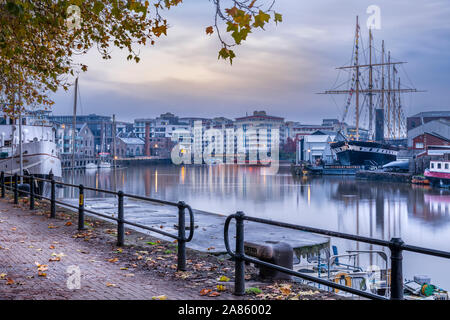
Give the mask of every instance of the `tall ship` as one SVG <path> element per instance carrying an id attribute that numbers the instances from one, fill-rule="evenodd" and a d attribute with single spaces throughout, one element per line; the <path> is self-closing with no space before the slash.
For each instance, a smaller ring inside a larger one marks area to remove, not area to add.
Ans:
<path id="1" fill-rule="evenodd" d="M 33 112 L 27 111 L 24 115 L 13 118 L 3 112 L 0 116 L 0 170 L 9 175 L 17 174 L 21 175 L 25 174 L 31 174 L 38 177 L 47 179 L 51 173 L 58 180 L 62 177 L 61 164 L 55 139 L 55 130 L 51 124 L 42 117 L 38 116 L 43 112 Z"/>
<path id="2" fill-rule="evenodd" d="M 384 42 L 382 40 L 381 51 L 374 47 L 372 29 L 369 29 L 369 39 L 366 47 L 364 47 L 359 21 L 357 16 L 353 50 L 350 65 L 337 68 L 339 72 L 335 88 L 324 92 L 322 94 L 344 95 L 344 109 L 339 131 L 345 139 L 331 144 L 331 148 L 341 165 L 348 166 L 359 166 L 368 165 L 381 166 L 396 160 L 399 150 L 395 142 L 406 138 L 406 123 L 402 105 L 402 94 L 420 92 L 409 85 L 403 86 L 399 75 L 404 63 L 392 60 L 390 51 L 386 53 Z M 346 124 L 348 115 L 354 113 L 354 124 L 350 126 Z M 342 73 L 346 75 L 346 80 L 339 79 Z"/>

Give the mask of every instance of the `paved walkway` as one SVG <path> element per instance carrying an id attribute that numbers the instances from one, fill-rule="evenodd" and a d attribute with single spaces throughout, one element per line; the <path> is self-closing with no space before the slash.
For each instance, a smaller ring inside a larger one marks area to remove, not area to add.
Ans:
<path id="1" fill-rule="evenodd" d="M 61 219 L 49 219 L 44 212 L 23 210 L 13 205 L 10 201 L 1 199 L 0 204 L 0 299 L 77 299 L 87 300 L 124 299 L 130 300 L 151 298 L 164 295 L 169 299 L 215 299 L 200 296 L 197 289 L 188 289 L 189 281 L 179 282 L 171 282 L 148 271 L 133 267 L 130 261 L 121 260 L 122 256 L 114 252 L 115 248 L 113 242 L 92 242 L 75 236 L 77 232 L 75 224 Z M 68 289 L 67 282 L 73 279 L 72 284 L 76 284 L 76 276 L 68 278 L 72 273 L 67 271 L 70 266 L 77 266 L 81 272 L 80 284 L 82 289 L 76 290 Z M 221 295 L 221 299 L 235 299 L 232 295 Z"/>

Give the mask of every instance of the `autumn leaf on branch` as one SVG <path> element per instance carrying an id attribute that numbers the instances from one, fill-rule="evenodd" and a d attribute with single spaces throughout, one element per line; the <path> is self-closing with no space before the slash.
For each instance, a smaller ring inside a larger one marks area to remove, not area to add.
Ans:
<path id="1" fill-rule="evenodd" d="M 277 24 L 282 21 L 282 15 L 274 11 L 273 8 L 275 1 L 253 0 L 232 0 L 228 1 L 233 7 L 222 9 L 221 4 L 226 1 L 220 0 L 213 0 L 216 7 L 215 23 L 214 26 L 217 32 L 222 48 L 219 52 L 219 59 L 229 60 L 231 65 L 236 55 L 230 48 L 234 46 L 241 45 L 243 41 L 247 40 L 248 35 L 255 29 L 259 28 L 264 30 L 264 26 L 272 20 Z M 230 40 L 225 40 L 221 32 L 221 27 L 218 25 L 223 21 L 227 27 L 226 32 L 230 35 Z"/>
<path id="2" fill-rule="evenodd" d="M 27 107 L 50 108 L 54 103 L 49 95 L 60 89 L 69 90 L 74 78 L 88 70 L 88 66 L 81 62 L 83 55 L 95 48 L 102 58 L 107 60 L 112 58 L 111 53 L 114 48 L 127 51 L 127 60 L 139 63 L 141 59 L 136 48 L 140 46 L 153 45 L 161 38 L 169 34 L 169 22 L 162 16 L 166 11 L 181 4 L 183 0 L 154 0 L 150 1 L 132 0 L 46 0 L 37 1 L 20 0 L 12 1 L 0 0 L 0 104 L 4 112 L 15 117 Z M 215 10 L 214 24 L 205 29 L 207 35 L 217 34 L 220 42 L 219 59 L 225 59 L 231 63 L 236 56 L 231 47 L 242 43 L 255 28 L 262 28 L 272 20 L 277 23 L 282 21 L 282 17 L 272 9 L 275 0 L 212 0 Z M 224 39 L 220 31 L 222 27 L 230 34 L 230 41 Z"/>

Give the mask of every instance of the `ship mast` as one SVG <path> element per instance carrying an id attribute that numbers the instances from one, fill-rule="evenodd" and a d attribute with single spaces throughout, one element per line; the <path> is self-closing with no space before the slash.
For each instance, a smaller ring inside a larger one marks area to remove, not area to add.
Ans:
<path id="1" fill-rule="evenodd" d="M 359 81 L 360 83 L 359 76 L 359 68 L 360 70 L 359 63 L 359 18 L 357 15 L 356 20 L 356 54 L 355 58 L 356 76 L 356 86 L 355 90 L 356 96 L 355 120 L 356 132 L 356 139 L 358 142 L 359 138 Z"/>
<path id="2" fill-rule="evenodd" d="M 397 73 L 395 65 L 407 63 L 405 62 L 392 62 L 390 50 L 388 53 L 388 58 L 386 63 L 385 50 L 385 43 L 383 39 L 382 44 L 382 52 L 381 63 L 374 63 L 373 58 L 373 37 L 372 30 L 369 28 L 369 64 L 359 64 L 359 46 L 360 32 L 359 19 L 357 15 L 356 19 L 355 52 L 353 65 L 335 68 L 339 70 L 354 69 L 354 73 L 352 80 L 352 84 L 348 90 L 328 90 L 318 94 L 347 94 L 349 97 L 342 122 L 344 122 L 352 96 L 355 93 L 355 136 L 356 140 L 360 140 L 360 94 L 369 94 L 369 131 L 372 135 L 374 118 L 374 105 L 373 96 L 377 94 L 381 94 L 381 110 L 377 109 L 377 115 L 383 115 L 383 119 L 380 123 L 383 129 L 378 140 L 384 140 L 384 127 L 388 129 L 387 136 L 389 138 L 396 136 L 397 131 L 397 127 L 391 125 L 397 122 L 399 127 L 401 124 L 400 97 L 399 98 L 399 106 L 396 107 L 397 100 L 396 93 L 408 93 L 423 92 L 413 88 L 406 88 L 402 89 L 399 85 L 396 89 L 395 73 Z M 360 72 L 361 68 L 369 68 L 369 83 L 368 88 L 360 88 L 361 81 Z M 381 67 L 381 88 L 374 88 L 373 67 Z M 385 65 L 387 68 L 387 79 L 388 85 L 386 89 Z M 391 76 L 391 65 L 394 69 L 393 82 Z M 353 88 L 353 81 L 355 81 L 355 88 Z"/>
<path id="3" fill-rule="evenodd" d="M 76 138 L 76 122 L 77 106 L 78 86 L 78 76 L 75 81 L 75 85 L 74 104 L 73 108 L 72 129 L 72 158 L 71 162 L 72 170 L 72 184 L 74 183 L 75 175 L 75 158 Z M 72 192 L 74 192 L 74 188 L 72 188 Z"/>
<path id="4" fill-rule="evenodd" d="M 382 80 L 381 78 L 382 83 L 381 101 L 381 107 L 383 110 L 384 113 L 385 102 L 384 100 L 385 96 L 384 98 L 385 91 L 384 93 L 385 87 L 385 74 L 384 70 L 385 52 L 385 43 L 383 39 L 382 41 L 382 71 L 381 76 L 382 74 Z M 384 130 L 384 127 L 383 128 Z"/>
<path id="5" fill-rule="evenodd" d="M 398 137 L 401 138 L 401 96 L 399 92 L 398 97 Z M 400 77 L 398 80 L 398 88 L 400 91 Z"/>
<path id="6" fill-rule="evenodd" d="M 369 132 L 372 136 L 373 114 L 373 91 L 372 93 L 373 87 L 373 76 L 372 55 L 372 39 L 373 41 L 372 35 L 372 31 L 373 30 L 369 29 L 369 66 L 370 64 L 369 71 L 369 91 L 370 89 L 369 98 Z"/>
<path id="7" fill-rule="evenodd" d="M 396 97 L 396 93 L 397 92 L 393 91 L 392 98 L 392 138 L 396 138 Z M 395 68 L 395 66 L 393 66 L 393 83 L 392 88 L 395 88 L 396 80 L 396 75 L 397 71 Z"/>
<path id="8" fill-rule="evenodd" d="M 388 136 L 390 139 L 391 135 L 391 121 L 390 117 L 391 113 L 391 91 L 392 93 L 391 86 L 391 67 L 390 65 L 391 61 L 390 50 L 388 53 L 388 87 L 387 98 L 388 106 L 387 115 L 388 117 L 387 122 Z"/>

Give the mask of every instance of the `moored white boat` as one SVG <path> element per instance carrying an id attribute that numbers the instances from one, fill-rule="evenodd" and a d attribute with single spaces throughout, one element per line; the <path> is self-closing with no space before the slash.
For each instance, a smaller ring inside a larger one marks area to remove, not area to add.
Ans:
<path id="1" fill-rule="evenodd" d="M 94 170 L 98 168 L 98 165 L 94 163 L 87 163 L 85 167 L 85 169 L 92 170 Z"/>
<path id="2" fill-rule="evenodd" d="M 111 164 L 109 162 L 101 161 L 98 166 L 98 167 L 102 169 L 106 169 L 111 168 Z"/>
<path id="3" fill-rule="evenodd" d="M 22 124 L 22 138 L 20 142 L 19 137 L 19 125 L 14 123 L 9 117 L 5 116 L 1 119 L 0 130 L 0 171 L 4 171 L 7 174 L 23 174 L 24 171 L 37 177 L 48 178 L 51 173 L 57 179 L 62 177 L 61 162 L 59 158 L 53 127 L 44 123 L 37 124 L 33 121 L 34 117 L 27 117 L 23 118 L 23 122 L 29 124 Z M 22 156 L 19 154 L 21 149 Z"/>

